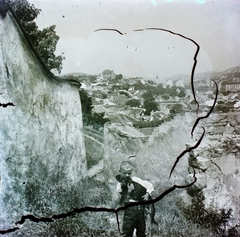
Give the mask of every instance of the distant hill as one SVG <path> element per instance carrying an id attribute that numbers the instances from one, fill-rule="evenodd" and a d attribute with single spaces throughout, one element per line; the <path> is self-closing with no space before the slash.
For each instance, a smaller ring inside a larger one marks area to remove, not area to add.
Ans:
<path id="1" fill-rule="evenodd" d="M 221 73 L 227 74 L 225 73 L 240 73 L 240 66 L 236 66 L 238 67 L 233 67 L 226 70 Z"/>
<path id="2" fill-rule="evenodd" d="M 63 77 L 67 77 L 72 76 L 77 77 L 88 76 L 92 76 L 93 75 L 84 73 L 76 72 L 72 72 L 74 73 L 70 73 L 66 74 L 60 76 Z"/>
<path id="3" fill-rule="evenodd" d="M 233 67 L 220 72 L 211 71 L 199 73 L 196 73 L 194 76 L 194 80 L 196 81 L 200 81 L 204 79 L 214 79 L 218 80 L 219 79 L 223 76 L 227 74 L 239 74 L 240 72 L 240 66 L 236 67 Z M 176 75 L 166 78 L 166 80 L 170 80 L 175 81 L 179 80 L 190 81 L 191 77 L 191 75 L 185 74 L 178 74 L 180 75 Z"/>
<path id="4" fill-rule="evenodd" d="M 233 67 L 220 72 L 213 71 L 209 71 L 200 73 L 196 73 L 194 76 L 194 81 L 196 82 L 198 81 L 216 79 L 214 80 L 219 81 L 222 76 L 231 74 L 235 75 L 239 75 L 240 73 L 240 66 L 236 66 L 238 67 Z M 96 75 L 94 75 L 78 72 L 72 72 L 74 73 L 70 73 L 62 75 L 60 77 L 65 79 L 71 77 L 78 78 L 80 82 L 81 81 L 90 79 L 91 82 L 92 77 L 96 77 Z M 190 82 L 191 78 L 191 74 L 179 74 L 169 77 L 165 78 L 165 80 L 170 80 L 174 82 L 175 81 L 182 80 L 185 82 Z M 141 81 L 141 83 L 145 84 L 148 80 L 141 77 L 135 78 L 130 78 L 123 76 L 123 78 L 118 82 L 127 83 L 131 85 L 135 84 L 138 80 L 138 82 Z M 152 80 L 153 82 L 156 80 Z"/>

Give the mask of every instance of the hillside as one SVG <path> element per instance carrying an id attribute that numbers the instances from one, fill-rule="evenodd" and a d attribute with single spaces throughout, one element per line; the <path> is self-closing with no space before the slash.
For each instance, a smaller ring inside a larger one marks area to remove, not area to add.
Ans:
<path id="1" fill-rule="evenodd" d="M 239 209 L 240 155 L 239 151 L 240 131 L 239 107 L 235 106 L 239 91 L 230 91 L 225 95 L 219 93 L 222 103 L 218 103 L 209 117 L 202 119 L 191 137 L 191 130 L 198 116 L 195 107 L 190 105 L 192 95 L 178 96 L 178 90 L 167 89 L 143 78 L 122 78 L 117 82 L 112 71 L 104 77 L 75 73 L 63 77 L 61 81 L 53 76 L 40 61 L 14 17 L 9 12 L 5 18 L 0 18 L 0 139 L 0 233 L 9 237 L 22 236 L 52 236 L 105 236 L 112 237 L 119 236 L 118 223 L 115 211 L 116 186 L 117 182 L 116 177 L 119 171 L 119 166 L 123 160 L 130 160 L 135 168 L 133 174 L 151 182 L 154 186 L 153 198 L 159 198 L 166 190 L 173 189 L 170 193 L 155 203 L 157 226 L 148 225 L 152 230 L 152 236 L 197 236 L 239 236 Z M 82 106 L 79 94 L 79 84 L 69 84 L 68 78 L 89 84 L 89 92 L 95 95 L 95 103 L 101 103 L 107 107 L 109 121 L 99 128 L 93 125 L 83 126 Z M 239 75 L 239 66 L 217 74 L 207 72 L 196 76 L 199 86 L 198 94 L 202 93 L 201 108 L 201 115 L 206 115 L 212 103 L 207 104 L 206 98 L 213 99 L 215 86 L 206 91 L 208 78 L 214 76 L 220 81 L 222 77 L 232 79 Z M 152 93 L 159 104 L 158 110 L 148 115 L 143 115 L 143 108 L 126 107 L 124 102 L 130 100 L 126 94 L 130 94 L 140 99 L 146 90 L 156 92 L 156 89 L 162 89 L 160 93 Z M 187 152 L 178 159 L 188 146 L 193 147 L 199 140 L 205 130 L 202 142 L 192 151 Z M 161 98 L 161 93 L 171 94 L 171 98 L 165 99 Z M 193 181 L 196 176 L 196 182 L 190 187 L 181 187 Z M 142 126 L 134 126 L 136 121 L 141 122 Z M 120 223 L 123 216 L 118 212 Z M 232 104 L 224 104 L 230 99 Z M 174 105 L 179 110 L 171 110 Z M 186 76 L 180 75 L 178 80 Z M 110 98 L 101 98 L 106 95 Z M 181 107 L 180 103 L 187 104 Z M 192 174 L 195 168 L 196 175 Z M 93 85 L 96 80 L 100 80 Z"/>
<path id="2" fill-rule="evenodd" d="M 220 72 L 212 71 L 207 72 L 197 73 L 194 75 L 194 79 L 197 83 L 197 81 L 202 81 L 202 80 L 207 78 L 208 79 L 213 79 L 222 78 L 220 77 L 226 74 L 232 74 L 238 72 L 239 72 L 240 68 L 239 66 L 237 67 L 235 67 L 229 68 L 225 70 Z M 183 74 L 179 75 L 174 75 L 165 79 L 170 80 L 178 80 L 182 79 L 185 80 L 190 81 L 190 75 L 186 75 Z"/>

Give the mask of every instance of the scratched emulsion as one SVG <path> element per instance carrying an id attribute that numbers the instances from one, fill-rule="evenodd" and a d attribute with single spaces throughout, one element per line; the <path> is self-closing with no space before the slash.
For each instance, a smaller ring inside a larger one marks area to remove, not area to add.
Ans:
<path id="1" fill-rule="evenodd" d="M 48 217 L 39 217 L 30 214 L 22 216 L 20 220 L 14 223 L 14 227 L 6 230 L 0 230 L 0 234 L 4 234 L 13 232 L 20 229 L 20 225 L 24 224 L 26 220 L 29 220 L 36 223 L 43 222 L 48 223 L 62 219 L 67 217 L 71 217 L 79 213 L 90 212 L 107 212 L 116 214 L 116 222 L 118 226 L 120 232 L 120 228 L 118 216 L 119 211 L 123 210 L 131 206 L 144 204 L 144 205 L 158 202 L 164 197 L 172 192 L 177 189 L 183 189 L 187 188 L 191 186 L 197 182 L 196 173 L 193 167 L 193 181 L 190 182 L 184 185 L 178 185 L 174 184 L 172 187 L 168 188 L 164 191 L 151 200 L 145 202 L 129 204 L 123 207 L 114 208 L 100 207 L 84 206 L 86 207 L 75 208 L 71 211 L 65 213 L 61 213 Z M 198 115 L 199 104 L 196 97 L 195 93 L 194 82 L 195 69 L 197 64 L 197 58 L 200 48 L 200 46 L 194 40 L 183 35 L 172 31 L 167 29 L 157 28 L 148 28 L 144 29 L 138 29 L 132 32 L 147 31 L 162 31 L 171 34 L 175 35 L 191 42 L 196 46 L 196 51 L 192 58 L 193 60 L 191 75 L 191 85 L 193 97 L 197 106 L 196 112 Z M 198 140 L 195 145 L 183 151 L 176 157 L 175 161 L 172 165 L 172 168 L 169 174 L 169 178 L 170 178 L 175 168 L 182 157 L 187 153 L 197 148 L 201 143 L 205 133 L 205 130 L 203 126 L 202 130 L 203 130 L 202 134 Z M 214 102 L 211 108 L 208 113 L 204 116 L 198 117 L 197 118 L 192 128 L 191 135 L 192 135 L 200 120 L 207 118 L 211 114 L 216 103 L 217 99 L 218 90 L 216 89 L 216 94 Z M 122 36 L 127 34 L 124 34 L 120 31 L 116 29 L 97 29 L 96 31 L 112 31 L 116 32 Z M 1 104 L 1 108 L 6 106 Z M 9 105 L 14 106 L 10 103 L 5 105 Z M 215 84 L 217 89 L 217 84 L 215 82 Z"/>

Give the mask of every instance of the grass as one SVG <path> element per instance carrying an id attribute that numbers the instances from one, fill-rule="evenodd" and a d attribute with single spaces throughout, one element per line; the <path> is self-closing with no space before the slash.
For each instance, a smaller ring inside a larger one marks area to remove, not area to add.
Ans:
<path id="1" fill-rule="evenodd" d="M 88 169 L 89 169 L 93 166 L 97 164 L 102 160 L 104 155 L 104 151 L 103 146 L 92 139 L 88 137 L 85 136 L 84 138 L 86 150 L 87 170 Z"/>
<path id="2" fill-rule="evenodd" d="M 156 212 L 155 218 L 159 225 L 152 225 L 152 237 L 181 237 L 179 236 L 186 237 L 238 237 L 237 232 L 231 229 L 227 232 L 216 231 L 216 227 L 222 226 L 222 224 L 229 220 L 231 212 L 217 212 L 212 209 L 207 209 L 203 212 L 204 206 L 201 205 L 201 194 L 196 202 L 193 202 L 189 208 L 184 208 L 179 197 L 181 190 L 171 193 L 155 204 Z M 34 223 L 30 221 L 26 221 L 20 230 L 7 236 L 22 236 L 26 237 L 30 236 L 43 237 L 81 237 L 85 237 L 90 236 L 95 237 L 115 237 L 120 236 L 118 230 L 117 221 L 114 213 L 100 212 L 85 212 L 69 217 L 60 219 L 51 223 Z M 112 202 L 111 197 L 111 193 L 106 183 L 87 178 L 83 180 L 81 187 L 76 187 L 67 191 L 69 196 L 68 200 L 64 194 L 66 190 L 62 188 L 58 187 L 56 194 L 58 194 L 58 202 L 54 203 L 58 206 L 60 205 L 68 207 L 99 206 L 110 206 Z M 201 218 L 201 213 L 207 213 L 210 218 L 207 226 L 201 223 Z M 120 223 L 123 215 L 119 214 Z M 37 199 L 32 200 L 37 202 Z M 224 217 L 222 219 L 218 217 Z"/>

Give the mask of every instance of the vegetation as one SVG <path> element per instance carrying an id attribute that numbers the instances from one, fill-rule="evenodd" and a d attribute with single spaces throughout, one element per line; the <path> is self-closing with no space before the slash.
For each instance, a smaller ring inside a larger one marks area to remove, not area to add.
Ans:
<path id="1" fill-rule="evenodd" d="M 82 112 L 85 116 L 86 115 L 90 116 L 91 115 L 93 106 L 92 105 L 92 100 L 90 96 L 88 94 L 86 90 L 82 89 L 80 91 L 80 95 L 82 107 Z"/>
<path id="2" fill-rule="evenodd" d="M 178 97 L 182 98 L 186 96 L 186 94 L 184 90 L 182 90 L 178 93 Z"/>
<path id="3" fill-rule="evenodd" d="M 229 101 L 225 101 L 219 100 L 217 103 L 216 107 L 213 109 L 217 112 L 223 112 L 228 113 L 226 112 L 234 111 L 234 104 L 238 102 L 240 100 L 237 98 L 235 99 L 230 101 L 229 99 Z"/>
<path id="4" fill-rule="evenodd" d="M 113 73 L 113 71 L 108 69 L 105 70 L 101 73 L 104 75 L 108 75 Z"/>
<path id="5" fill-rule="evenodd" d="M 40 14 L 41 10 L 42 9 L 39 9 L 35 8 L 33 4 L 31 4 L 26 0 L 12 0 L 14 1 L 10 1 L 11 6 L 13 9 L 15 13 L 21 22 L 25 24 L 25 23 L 30 22 L 31 22 Z"/>
<path id="6" fill-rule="evenodd" d="M 133 126 L 137 128 L 145 128 L 152 127 L 156 127 L 160 125 L 164 122 L 163 120 L 159 120 L 157 121 L 137 121 L 133 123 Z"/>
<path id="7" fill-rule="evenodd" d="M 117 74 L 115 77 L 116 80 L 118 80 L 122 79 L 123 75 L 122 77 L 122 74 Z"/>
<path id="8" fill-rule="evenodd" d="M 181 113 L 183 110 L 183 108 L 182 104 L 175 104 L 175 106 L 174 104 L 170 110 L 170 113 L 174 114 Z"/>
<path id="9" fill-rule="evenodd" d="M 103 91 L 102 95 L 102 99 L 107 99 L 108 97 L 107 93 L 104 93 Z"/>
<path id="10" fill-rule="evenodd" d="M 151 228 L 152 236 L 160 236 L 173 237 L 177 236 L 196 237 L 235 237 L 239 236 L 236 228 L 229 228 L 228 224 L 231 217 L 231 210 L 217 210 L 212 207 L 206 209 L 203 203 L 204 199 L 203 195 L 192 190 L 190 192 L 195 195 L 198 194 L 189 207 L 184 207 L 179 197 L 181 191 L 179 190 L 168 195 L 160 201 L 155 203 L 156 213 L 155 218 L 158 224 L 149 226 L 149 216 L 147 216 L 147 231 Z M 101 212 L 83 212 L 67 218 L 60 219 L 51 223 L 41 223 L 26 222 L 13 236 L 19 235 L 20 236 L 48 236 L 52 237 L 57 236 L 67 236 L 72 237 L 81 236 L 85 237 L 90 236 L 117 237 L 119 234 L 115 215 L 111 213 Z M 42 183 L 37 179 L 33 182 L 31 187 L 27 187 L 27 190 L 31 190 L 32 196 L 34 203 L 25 211 L 35 213 L 34 204 L 39 205 L 39 201 L 42 208 L 45 212 L 48 207 L 44 201 L 53 200 L 58 200 L 54 205 L 62 208 L 71 206 L 72 208 L 88 206 L 110 206 L 112 202 L 109 188 L 107 184 L 90 178 L 83 179 L 82 185 L 74 187 L 70 190 L 65 190 L 63 186 L 57 186 L 55 191 L 50 193 L 48 197 L 38 197 L 39 193 L 35 193 L 36 188 L 33 187 Z M 121 222 L 122 216 L 119 212 L 119 218 Z"/>
<path id="11" fill-rule="evenodd" d="M 146 110 L 145 113 L 145 115 L 150 115 L 151 111 L 154 111 L 158 110 L 158 105 L 155 101 L 155 99 L 152 93 L 148 91 L 149 92 L 147 92 L 143 94 L 144 102 L 143 106 Z"/>
<path id="12" fill-rule="evenodd" d="M 132 99 L 128 100 L 125 104 L 130 106 L 131 107 L 139 107 L 141 104 L 139 99 Z"/>
<path id="13" fill-rule="evenodd" d="M 27 207 L 26 212 L 32 213 L 36 213 L 40 216 L 51 216 L 54 214 L 66 213 L 71 211 L 75 208 L 79 208 L 87 206 L 98 206 L 111 205 L 111 196 L 109 188 L 107 184 L 103 182 L 97 181 L 91 178 L 86 178 L 81 181 L 81 185 L 76 185 L 71 187 L 62 185 L 57 185 L 49 179 L 49 191 L 45 192 L 41 189 L 42 182 L 38 177 L 34 176 L 32 177 L 36 177 L 31 183 L 26 183 L 26 193 Z M 116 219 L 114 214 L 102 212 L 82 212 L 84 213 L 76 214 L 70 217 L 60 219 L 51 223 L 35 223 L 28 220 L 18 231 L 13 233 L 13 236 L 36 236 L 40 237 L 51 236 L 51 237 L 58 236 L 73 236 L 71 237 L 81 236 L 85 237 L 92 236 L 107 236 L 111 237 L 118 236 Z M 115 227 L 112 226 L 112 222 L 115 222 Z"/>
<path id="14" fill-rule="evenodd" d="M 84 141 L 86 152 L 86 158 L 87 168 L 88 170 L 99 163 L 104 157 L 104 142 L 102 138 L 104 133 L 98 132 L 102 134 L 97 135 L 97 136 L 101 136 L 101 139 L 97 138 L 95 134 L 94 135 L 90 133 L 84 129 Z M 96 133 L 97 131 L 94 132 Z"/>
<path id="15" fill-rule="evenodd" d="M 82 89 L 80 91 L 80 95 L 82 107 L 83 120 L 83 124 L 86 126 L 90 125 L 92 126 L 96 129 L 103 127 L 106 122 L 109 121 L 106 117 L 105 119 L 105 113 L 96 113 L 92 111 L 93 108 L 92 103 L 92 99 L 88 94 L 86 90 Z"/>
<path id="16" fill-rule="evenodd" d="M 170 96 L 168 95 L 164 95 L 161 97 L 165 100 L 169 100 L 170 98 Z"/>
<path id="17" fill-rule="evenodd" d="M 146 88 L 146 86 L 140 82 L 136 82 L 134 85 L 134 88 L 137 90 L 145 90 Z"/>
<path id="18" fill-rule="evenodd" d="M 236 229 L 234 228 L 230 228 L 229 225 L 229 221 L 231 220 L 232 214 L 232 209 L 224 210 L 226 209 L 221 209 L 219 210 L 212 205 L 207 208 L 205 207 L 204 203 L 204 199 L 205 199 L 203 194 L 202 191 L 197 190 L 193 187 L 191 187 L 188 191 L 188 192 L 192 197 L 192 201 L 191 205 L 187 207 L 183 207 L 182 205 L 179 205 L 181 210 L 182 210 L 184 215 L 191 223 L 196 224 L 200 226 L 205 229 L 209 230 L 217 236 L 226 237 L 230 236 L 233 237 L 237 237 L 238 233 Z"/>
<path id="19" fill-rule="evenodd" d="M 176 203 L 176 198 L 177 200 L 181 191 L 177 191 L 169 194 L 160 201 L 155 203 L 156 213 L 155 218 L 158 223 L 158 226 L 152 226 L 152 236 L 176 237 L 182 236 L 187 237 L 215 237 L 212 232 L 208 230 L 203 228 L 197 224 L 193 223 L 187 219 L 183 214 L 179 208 L 178 203 Z"/>
<path id="20" fill-rule="evenodd" d="M 35 8 L 34 4 L 30 4 L 27 0 L 14 0 L 16 1 L 11 1 L 10 5 L 21 23 L 33 45 L 33 46 L 49 70 L 56 70 L 59 74 L 62 69 L 62 62 L 65 58 L 63 54 L 58 56 L 55 55 L 56 47 L 59 37 L 56 33 L 56 28 L 55 24 L 42 30 L 39 30 L 37 25 L 34 21 L 42 10 Z"/>

